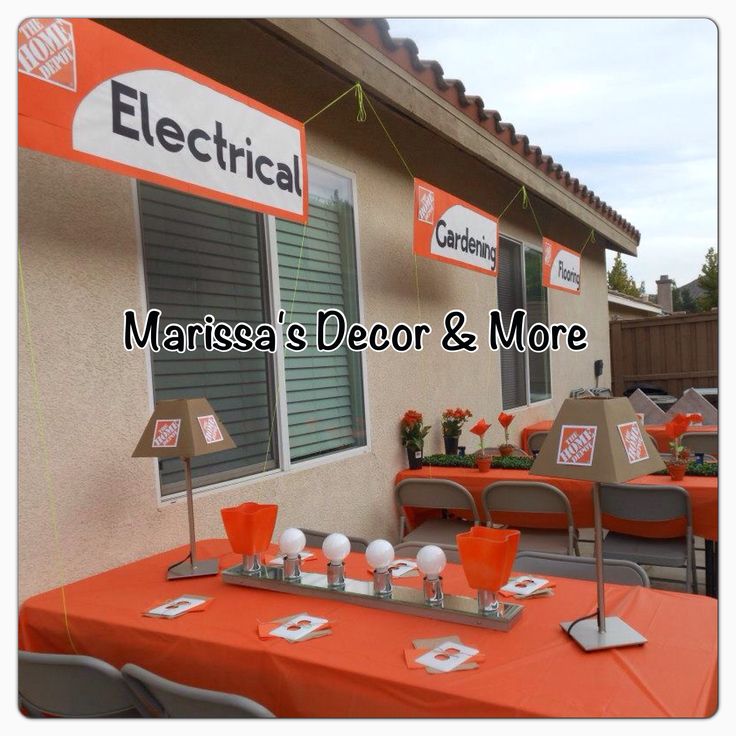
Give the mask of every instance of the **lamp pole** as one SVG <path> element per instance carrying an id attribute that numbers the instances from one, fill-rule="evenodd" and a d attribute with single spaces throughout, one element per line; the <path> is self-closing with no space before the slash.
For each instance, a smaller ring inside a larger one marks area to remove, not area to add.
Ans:
<path id="1" fill-rule="evenodd" d="M 603 551 L 603 542 L 601 508 L 600 497 L 600 482 L 594 482 L 592 492 L 593 497 L 594 519 L 594 539 L 597 594 L 597 619 L 599 631 L 604 634 L 606 630 L 605 607 L 604 582 Z"/>
<path id="2" fill-rule="evenodd" d="M 193 500 L 192 480 L 191 471 L 191 458 L 187 457 L 181 458 L 184 465 L 186 493 L 187 501 L 188 517 L 190 544 L 190 560 L 192 569 L 196 568 L 196 551 Z"/>

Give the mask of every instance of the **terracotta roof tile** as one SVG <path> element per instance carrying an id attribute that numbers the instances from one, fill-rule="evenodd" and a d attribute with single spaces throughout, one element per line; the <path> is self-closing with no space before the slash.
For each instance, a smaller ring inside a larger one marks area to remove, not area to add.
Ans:
<path id="1" fill-rule="evenodd" d="M 395 38 L 390 35 L 388 22 L 384 19 L 340 19 L 343 24 L 387 56 L 449 103 L 453 105 L 548 176 L 560 183 L 570 192 L 604 216 L 613 224 L 639 243 L 641 235 L 636 228 L 567 171 L 549 155 L 543 153 L 540 147 L 531 145 L 527 136 L 517 133 L 513 125 L 503 121 L 498 111 L 486 108 L 480 96 L 466 94 L 465 87 L 461 80 L 445 78 L 442 66 L 436 60 L 420 60 L 416 43 L 410 38 Z"/>

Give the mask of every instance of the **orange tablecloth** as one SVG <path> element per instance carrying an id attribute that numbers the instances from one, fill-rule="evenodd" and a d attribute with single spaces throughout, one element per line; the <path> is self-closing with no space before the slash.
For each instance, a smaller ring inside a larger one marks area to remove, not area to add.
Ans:
<path id="1" fill-rule="evenodd" d="M 661 424 L 653 424 L 649 425 L 645 425 L 646 432 L 652 436 L 659 451 L 667 453 L 672 451 L 669 445 L 670 440 L 665 435 L 665 425 Z M 529 452 L 528 447 L 528 443 L 529 437 L 532 433 L 540 431 L 549 431 L 553 425 L 553 420 L 543 420 L 525 427 L 521 430 L 520 445 L 525 452 Z M 718 432 L 718 425 L 691 425 L 687 431 L 690 432 Z"/>
<path id="2" fill-rule="evenodd" d="M 650 425 L 645 425 L 645 430 L 654 440 L 658 450 L 665 453 L 670 453 L 672 450 L 669 444 L 671 440 L 665 434 L 665 424 L 652 424 Z M 692 425 L 687 428 L 687 433 L 714 432 L 718 431 L 717 425 Z"/>
<path id="3" fill-rule="evenodd" d="M 586 654 L 562 632 L 558 623 L 595 611 L 595 584 L 558 578 L 554 597 L 527 601 L 522 618 L 514 629 L 504 633 L 360 607 L 346 603 L 243 588 L 223 583 L 219 576 L 167 582 L 164 569 L 187 553 L 183 547 L 68 585 L 65 589 L 71 635 L 78 653 L 99 657 L 119 667 L 129 661 L 186 684 L 249 695 L 280 716 L 349 717 L 655 716 L 710 716 L 717 704 L 717 601 L 708 597 L 607 584 L 607 615 L 620 615 L 649 640 L 644 646 Z M 444 636 L 455 633 L 487 656 L 480 668 L 437 676 L 406 668 L 403 652 L 415 638 Z M 59 589 L 29 598 L 20 609 L 20 647 L 32 651 L 71 653 L 62 615 Z M 333 635 L 301 643 L 258 639 L 256 623 L 306 611 L 333 621 Z M 183 593 L 206 595 L 215 598 L 207 610 L 170 620 L 142 617 L 142 612 L 156 603 Z M 221 556 L 221 568 L 238 563 L 226 540 L 208 540 L 198 543 L 199 557 Z M 446 592 L 470 594 L 460 566 L 449 564 L 443 574 Z M 346 562 L 350 577 L 367 578 L 364 556 L 352 554 Z M 325 561 L 319 553 L 317 561 L 305 563 L 305 569 L 320 569 Z M 418 586 L 421 578 L 411 578 L 400 584 Z"/>
<path id="4" fill-rule="evenodd" d="M 458 483 L 466 488 L 473 496 L 482 518 L 485 518 L 481 506 L 481 495 L 484 488 L 491 483 L 503 480 L 522 480 L 544 482 L 559 488 L 569 499 L 576 525 L 583 528 L 593 527 L 592 484 L 588 482 L 532 475 L 527 470 L 515 470 L 495 469 L 482 473 L 476 469 L 464 468 L 425 467 L 420 470 L 403 470 L 396 475 L 396 483 L 407 478 L 418 477 L 447 479 Z M 631 484 L 676 485 L 685 489 L 690 496 L 693 516 L 694 534 L 715 541 L 718 537 L 718 479 L 714 477 L 687 476 L 681 481 L 672 481 L 669 476 L 647 475 L 632 479 Z M 501 523 L 514 523 L 520 526 L 539 526 L 539 519 L 527 514 L 519 515 L 511 521 L 505 516 L 497 518 Z M 625 532 L 626 528 L 620 524 L 615 529 Z"/>

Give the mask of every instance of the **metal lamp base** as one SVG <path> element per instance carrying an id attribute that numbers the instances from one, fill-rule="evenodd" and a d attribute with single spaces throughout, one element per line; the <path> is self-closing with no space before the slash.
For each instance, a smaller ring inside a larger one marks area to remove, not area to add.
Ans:
<path id="1" fill-rule="evenodd" d="M 600 632 L 596 617 L 580 621 L 568 632 L 569 627 L 572 621 L 562 622 L 559 626 L 586 651 L 593 651 L 611 648 L 639 645 L 646 643 L 647 639 L 618 617 L 606 617 L 605 622 L 605 632 Z"/>
<path id="2" fill-rule="evenodd" d="M 219 560 L 216 558 L 205 560 L 197 560 L 194 565 L 188 560 L 181 563 L 169 569 L 167 573 L 167 580 L 214 575 L 219 574 Z"/>

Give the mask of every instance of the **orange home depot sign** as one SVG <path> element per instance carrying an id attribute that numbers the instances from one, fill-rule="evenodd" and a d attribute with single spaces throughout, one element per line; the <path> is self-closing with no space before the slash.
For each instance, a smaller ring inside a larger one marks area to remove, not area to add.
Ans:
<path id="1" fill-rule="evenodd" d="M 163 447 L 177 447 L 181 424 L 181 419 L 160 419 L 156 421 L 152 441 L 152 447 L 156 448 Z"/>
<path id="2" fill-rule="evenodd" d="M 55 19 L 27 19 L 18 28 L 19 145 L 151 182 L 305 223 L 308 202 L 305 134 L 303 124 L 156 53 L 88 19 Z"/>
<path id="3" fill-rule="evenodd" d="M 640 426 L 638 422 L 629 422 L 616 425 L 625 449 L 628 460 L 630 464 L 649 459 L 649 455 L 644 442 L 641 431 Z"/>
<path id="4" fill-rule="evenodd" d="M 498 233 L 497 218 L 422 180 L 414 179 L 414 211 L 413 250 L 416 254 L 491 275 L 497 276 Z"/>
<path id="5" fill-rule="evenodd" d="M 562 425 L 557 460 L 557 464 L 579 466 L 588 466 L 592 465 L 597 432 L 597 425 Z"/>
<path id="6" fill-rule="evenodd" d="M 579 295 L 580 291 L 581 259 L 580 254 L 558 243 L 547 238 L 543 238 L 543 286 L 553 288 Z"/>

